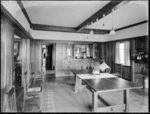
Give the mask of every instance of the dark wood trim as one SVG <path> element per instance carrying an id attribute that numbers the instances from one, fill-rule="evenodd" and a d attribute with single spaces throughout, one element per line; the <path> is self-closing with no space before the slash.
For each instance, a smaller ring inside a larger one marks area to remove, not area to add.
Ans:
<path id="1" fill-rule="evenodd" d="M 1 5 L 1 15 L 2 15 L 8 19 L 14 26 L 15 28 L 15 32 L 19 37 L 24 38 L 28 38 L 33 39 L 31 35 L 27 32 L 17 20 L 6 10 L 4 6 Z"/>
<path id="2" fill-rule="evenodd" d="M 95 29 L 84 29 L 78 32 L 77 32 L 75 28 L 71 27 L 56 26 L 48 25 L 34 24 L 32 24 L 31 27 L 33 30 L 37 30 L 50 31 L 63 32 L 78 33 L 82 33 L 89 34 L 91 30 L 93 30 L 94 34 L 107 34 L 111 31 L 109 30 Z"/>
<path id="3" fill-rule="evenodd" d="M 73 43 L 82 44 L 102 44 L 104 42 L 98 42 L 90 41 L 92 42 L 81 41 L 77 41 L 63 40 L 51 40 L 39 39 L 35 39 L 36 41 L 45 42 L 46 44 L 49 43 L 66 43 L 75 44 Z"/>
<path id="4" fill-rule="evenodd" d="M 117 9 L 128 3 L 130 1 L 112 1 L 107 4 L 102 8 L 90 17 L 82 23 L 76 28 L 76 32 L 77 30 L 78 32 L 82 30 L 82 29 L 88 25 L 90 25 L 92 23 L 96 22 L 96 19 L 98 19 L 98 20 L 102 18 L 104 13 L 106 15 L 107 15 L 111 13 L 113 8 L 115 11 Z"/>
<path id="5" fill-rule="evenodd" d="M 31 27 L 32 23 L 24 7 L 21 1 L 22 0 L 18 0 L 17 2 L 21 9 L 23 13 L 28 21 Z"/>
<path id="6" fill-rule="evenodd" d="M 80 31 L 80 30 L 77 32 L 76 31 L 78 27 L 75 28 L 71 27 L 54 26 L 50 25 L 46 25 L 32 24 L 32 23 L 21 1 L 22 0 L 17 1 L 17 2 L 21 9 L 27 19 L 29 23 L 31 28 L 35 30 L 39 30 L 52 31 L 65 32 L 78 33 L 84 33 L 88 34 L 90 33 L 91 29 L 85 29 L 81 28 L 84 29 Z M 118 4 L 112 8 L 114 8 L 114 10 L 115 10 L 128 3 L 130 1 L 121 1 L 123 2 L 119 1 L 113 1 L 109 3 L 105 6 L 106 8 L 111 6 L 111 7 L 116 4 Z M 144 21 L 130 25 L 120 28 L 119 28 L 114 31 L 117 31 L 129 28 L 135 26 L 146 23 L 147 22 L 149 21 L 147 20 Z M 95 34 L 109 34 L 110 30 L 94 29 L 92 29 L 93 30 Z M 110 13 L 111 13 L 112 7 L 111 10 L 108 11 L 104 14 L 107 15 Z M 102 9 L 100 10 L 93 15 L 93 16 L 97 14 L 98 12 L 102 11 Z M 101 19 L 97 17 L 96 17 L 96 19 Z M 99 15 L 98 16 L 101 16 L 102 19 L 102 15 Z M 92 16 L 91 18 L 93 19 Z M 104 10 L 105 12 L 105 9 Z"/>
<path id="7" fill-rule="evenodd" d="M 104 106 L 110 106 L 110 104 L 105 101 L 100 95 L 98 95 L 98 99 L 106 105 Z"/>
<path id="8" fill-rule="evenodd" d="M 106 43 L 119 42 L 130 40 L 131 40 L 143 37 L 143 38 L 147 38 L 149 36 L 145 35 L 144 36 L 140 36 L 134 37 L 130 38 L 132 37 L 128 38 L 127 38 L 116 40 L 103 42 L 102 43 L 106 44 Z"/>
<path id="9" fill-rule="evenodd" d="M 147 21 L 149 20 L 144 20 L 146 21 L 143 21 L 130 25 L 117 29 L 114 31 L 119 31 L 120 30 L 129 28 L 135 26 L 149 22 Z"/>

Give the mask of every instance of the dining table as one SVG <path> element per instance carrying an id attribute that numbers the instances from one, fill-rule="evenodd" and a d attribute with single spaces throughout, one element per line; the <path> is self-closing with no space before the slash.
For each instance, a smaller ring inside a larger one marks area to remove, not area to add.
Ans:
<path id="1" fill-rule="evenodd" d="M 130 81 L 124 79 L 120 77 L 116 76 L 113 74 L 107 73 L 93 74 L 91 70 L 72 70 L 72 72 L 75 76 L 75 84 L 74 88 L 76 93 L 80 90 L 81 92 L 83 88 L 86 88 L 92 92 L 92 111 L 95 112 L 119 112 L 117 111 L 129 112 L 129 108 L 130 102 L 129 104 L 130 90 L 133 89 L 139 89 L 143 87 L 139 85 Z M 100 96 L 101 93 L 106 92 L 112 92 L 115 91 L 113 92 L 122 91 L 123 93 L 123 104 L 115 105 L 111 106 L 107 101 Z M 98 100 L 102 101 L 103 104 L 105 104 L 105 107 L 98 107 Z"/>

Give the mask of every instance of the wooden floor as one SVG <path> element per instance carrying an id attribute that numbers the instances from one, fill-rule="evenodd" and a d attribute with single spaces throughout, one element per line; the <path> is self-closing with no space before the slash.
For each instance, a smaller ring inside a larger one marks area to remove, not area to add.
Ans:
<path id="1" fill-rule="evenodd" d="M 81 92 L 75 93 L 74 90 L 74 79 L 73 77 L 59 78 L 55 78 L 53 74 L 46 74 L 45 77 L 44 85 L 45 87 L 43 91 L 47 92 L 43 94 L 42 93 L 41 100 L 42 98 L 41 103 L 42 105 L 43 103 L 42 112 L 91 112 L 92 110 L 92 96 L 91 92 L 87 89 L 86 88 Z M 148 96 L 143 89 L 140 89 L 136 90 L 130 90 L 130 108 L 129 112 L 149 112 L 148 105 Z M 123 103 L 123 92 L 119 91 L 121 92 L 114 92 L 101 94 L 101 95 L 108 103 L 112 105 Z M 26 111 L 29 112 L 37 112 L 37 107 L 35 106 L 32 107 L 27 105 L 26 107 Z M 99 106 L 103 107 L 104 105 L 103 103 L 99 101 Z M 50 105 L 51 109 L 50 107 L 48 111 L 45 104 Z"/>

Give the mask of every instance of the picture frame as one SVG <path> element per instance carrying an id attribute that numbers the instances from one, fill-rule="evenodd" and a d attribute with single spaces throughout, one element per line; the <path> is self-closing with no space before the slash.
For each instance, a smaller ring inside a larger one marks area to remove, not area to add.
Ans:
<path id="1" fill-rule="evenodd" d="M 19 45 L 20 45 L 18 41 L 15 41 L 14 44 L 14 56 L 18 56 L 19 54 Z"/>

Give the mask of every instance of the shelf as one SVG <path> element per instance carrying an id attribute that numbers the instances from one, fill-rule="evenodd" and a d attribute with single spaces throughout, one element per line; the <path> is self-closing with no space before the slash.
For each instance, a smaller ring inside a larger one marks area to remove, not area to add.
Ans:
<path id="1" fill-rule="evenodd" d="M 69 59 L 79 60 L 88 59 L 98 59 L 100 58 L 101 50 L 100 45 L 98 44 L 81 44 L 83 45 L 79 44 L 66 44 L 66 58 Z M 93 57 L 91 58 L 85 58 L 87 57 Z"/>

